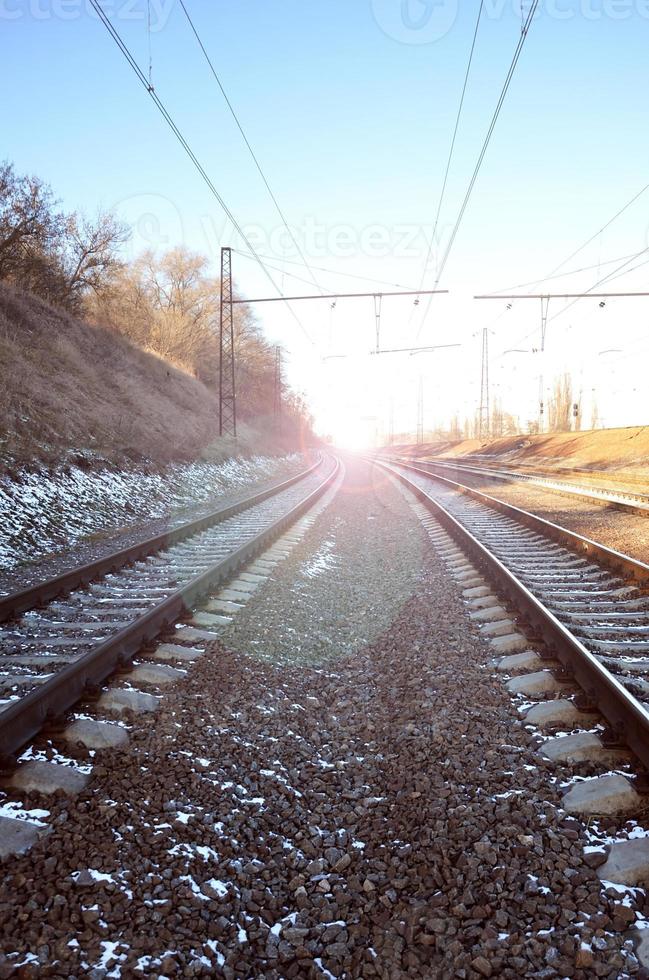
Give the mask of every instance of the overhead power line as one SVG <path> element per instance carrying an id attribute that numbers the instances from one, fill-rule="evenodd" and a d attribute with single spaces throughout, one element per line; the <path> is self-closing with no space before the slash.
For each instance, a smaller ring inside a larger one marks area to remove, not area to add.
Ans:
<path id="1" fill-rule="evenodd" d="M 646 264 L 645 261 L 630 269 L 626 268 L 635 260 L 641 256 L 649 253 L 649 245 L 638 252 L 627 258 L 618 267 L 599 279 L 590 287 L 580 293 L 566 294 L 514 294 L 510 295 L 498 294 L 489 294 L 473 297 L 477 299 L 487 299 L 512 300 L 532 298 L 547 302 L 550 298 L 562 298 L 572 300 L 568 304 L 552 316 L 547 319 L 547 305 L 545 314 L 547 321 L 543 329 L 550 323 L 562 316 L 580 300 L 586 298 L 599 299 L 648 296 L 649 293 L 641 291 L 615 292 L 594 292 L 602 285 L 632 272 Z M 525 342 L 536 333 L 536 328 L 511 343 L 517 344 Z"/>
<path id="2" fill-rule="evenodd" d="M 552 271 L 547 278 L 551 277 L 560 269 L 603 233 L 618 218 L 649 189 L 649 182 L 642 188 L 621 208 L 594 234 L 589 238 L 557 266 Z M 544 280 L 537 280 L 539 282 Z"/>
<path id="3" fill-rule="evenodd" d="M 183 148 L 212 194 L 215 198 L 239 235 L 255 258 L 266 277 L 282 299 L 281 291 L 252 244 L 200 162 L 188 142 L 143 72 L 124 41 L 105 13 L 98 0 L 89 0 L 92 6 L 132 69 Z M 287 308 L 311 344 L 316 346 L 306 330 L 295 312 L 287 303 Z"/>
<path id="4" fill-rule="evenodd" d="M 605 231 L 649 189 L 649 183 L 647 183 L 629 200 L 595 233 L 587 239 L 563 260 L 547 275 L 539 279 L 497 291 L 503 292 L 518 288 L 533 287 L 537 286 L 556 277 L 559 270 L 599 237 Z M 599 263 L 588 268 L 596 268 L 609 263 Z M 630 256 L 631 260 L 637 257 L 641 252 Z M 575 272 L 587 271 L 587 268 L 577 270 Z M 561 273 L 562 277 L 574 273 Z M 620 260 L 610 260 L 611 262 Z"/>
<path id="5" fill-rule="evenodd" d="M 244 141 L 257 170 L 260 175 L 282 223 L 308 272 L 314 285 L 319 289 L 321 288 L 292 230 L 289 225 L 265 174 L 222 83 L 218 74 L 183 0 L 178 0 L 192 31 L 231 114 Z"/>
<path id="6" fill-rule="evenodd" d="M 577 299 L 587 298 L 644 297 L 649 296 L 649 291 L 607 292 L 592 292 L 589 290 L 579 293 L 549 293 L 527 294 L 498 295 L 490 294 L 475 295 L 473 298 L 477 300 L 488 300 L 539 299 L 543 300 L 552 299 Z"/>
<path id="7" fill-rule="evenodd" d="M 497 103 L 479 154 L 477 161 L 440 264 L 437 270 L 435 285 L 437 287 L 443 275 L 479 173 L 511 82 L 540 0 L 532 0 L 530 8 L 522 25 L 520 36 Z M 418 337 L 424 325 L 432 300 L 429 300 L 423 318 L 416 335 Z"/>
<path id="8" fill-rule="evenodd" d="M 419 286 L 423 287 L 427 268 L 431 255 L 437 232 L 441 212 L 444 199 L 458 131 L 474 54 L 478 32 L 484 4 L 484 0 L 480 0 L 479 8 L 474 30 L 468 61 L 465 72 L 463 84 L 457 112 L 444 175 L 432 232 L 430 239 Z"/>
<path id="9" fill-rule="evenodd" d="M 316 300 L 354 298 L 365 298 L 369 297 L 380 298 L 387 296 L 408 296 L 417 295 L 417 291 L 409 291 L 401 290 L 399 291 L 389 291 L 361 292 L 347 293 L 341 292 L 328 294 L 310 295 L 299 295 L 287 297 L 267 297 L 242 299 L 232 300 L 233 304 L 248 304 L 264 302 L 271 302 L 309 300 Z M 436 292 L 447 294 L 448 290 L 437 290 Z M 433 291 L 426 290 L 423 294 L 428 294 Z"/>
<path id="10" fill-rule="evenodd" d="M 337 277 L 344 277 L 392 287 L 396 289 L 407 289 L 404 285 L 374 278 L 346 272 L 342 272 L 313 265 L 312 268 L 318 271 Z M 299 265 L 299 263 L 284 257 L 271 257 L 262 254 L 261 258 L 267 261 L 268 259 L 286 264 Z M 243 257 L 254 257 L 241 250 L 232 249 Z M 285 272 L 286 275 L 292 275 L 291 273 Z M 285 271 L 280 269 L 276 269 L 276 271 Z"/>
<path id="11" fill-rule="evenodd" d="M 570 276 L 600 268 L 604 266 L 610 265 L 628 258 L 636 258 L 637 252 L 631 255 L 621 256 L 603 261 L 598 262 L 588 266 L 570 270 L 559 273 L 554 273 L 543 278 L 516 284 L 498 289 L 494 291 L 494 295 L 499 295 L 510 292 L 517 289 L 532 288 L 546 282 L 561 278 L 566 278 Z"/>
<path id="12" fill-rule="evenodd" d="M 268 256 L 263 256 L 266 266 L 276 272 L 280 272 L 282 277 L 286 276 L 297 281 L 305 284 L 309 286 L 313 285 L 312 281 L 296 274 L 296 273 L 288 271 L 273 263 L 268 261 Z M 254 261 L 254 256 L 244 251 L 232 248 L 232 251 L 239 256 L 250 259 Z"/>
<path id="13" fill-rule="evenodd" d="M 614 270 L 602 277 L 581 295 L 576 297 L 566 306 L 551 317 L 550 323 L 567 312 L 580 299 L 589 296 L 598 296 L 593 291 L 608 281 L 625 274 L 621 270 L 626 269 L 627 273 L 635 270 L 625 268 L 629 265 L 636 259 L 649 252 L 649 247 L 645 247 L 626 260 Z M 608 295 L 633 295 L 629 293 L 625 294 L 610 294 Z M 634 295 L 643 295 L 641 292 Z"/>

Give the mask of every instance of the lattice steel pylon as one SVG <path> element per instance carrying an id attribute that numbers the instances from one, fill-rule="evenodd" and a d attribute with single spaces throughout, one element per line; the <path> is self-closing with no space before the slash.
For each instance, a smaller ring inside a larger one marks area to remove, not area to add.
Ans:
<path id="1" fill-rule="evenodd" d="M 490 431 L 489 379 L 488 342 L 488 328 L 483 328 L 482 335 L 481 383 L 479 413 L 479 438 L 488 438 Z"/>
<path id="2" fill-rule="evenodd" d="M 235 354 L 232 291 L 231 253 L 230 247 L 221 247 L 221 285 L 219 335 L 219 435 L 230 435 L 236 437 Z"/>

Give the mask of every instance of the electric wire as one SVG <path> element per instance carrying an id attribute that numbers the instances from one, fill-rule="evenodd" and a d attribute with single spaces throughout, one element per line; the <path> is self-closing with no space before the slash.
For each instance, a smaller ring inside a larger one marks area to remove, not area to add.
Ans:
<path id="1" fill-rule="evenodd" d="M 536 280 L 514 286 L 494 291 L 497 293 L 504 292 L 508 292 L 512 289 L 528 287 L 535 287 L 558 276 L 556 275 L 561 268 L 574 258 L 589 245 L 591 244 L 605 231 L 649 189 L 649 183 L 647 183 L 610 218 L 597 232 L 592 235 L 578 247 L 552 270 L 548 275 Z M 562 273 L 561 275 L 566 276 L 572 273 Z M 588 271 L 585 269 L 575 270 L 578 271 Z M 598 264 L 589 268 L 596 268 Z"/>
<path id="2" fill-rule="evenodd" d="M 580 296 L 574 299 L 566 306 L 551 317 L 548 322 L 552 322 L 564 314 L 573 306 L 583 298 L 587 296 L 601 285 L 613 279 L 616 279 L 635 270 L 633 269 L 627 269 L 623 273 L 622 270 L 632 262 L 649 251 L 649 245 L 627 259 L 620 265 L 609 273 L 602 277 L 590 287 Z M 645 263 L 639 263 L 641 265 L 634 268 L 638 268 Z"/>
<path id="3" fill-rule="evenodd" d="M 626 258 L 618 267 L 599 279 L 579 296 L 572 300 L 565 306 L 547 320 L 547 325 L 562 316 L 579 301 L 584 298 L 588 298 L 589 294 L 605 283 L 615 280 L 631 273 L 649 263 L 648 259 L 631 268 L 626 268 L 629 264 L 649 252 L 649 245 L 641 250 Z M 538 327 L 518 339 L 512 342 L 513 344 L 523 343 L 532 337 L 537 333 Z M 504 355 L 500 354 L 497 359 Z"/>
<path id="4" fill-rule="evenodd" d="M 163 103 L 148 81 L 131 52 L 97 0 L 89 0 L 92 6 L 134 72 L 183 148 L 212 194 L 216 199 L 237 232 L 255 258 L 258 264 L 280 297 L 281 291 L 245 233 L 226 203 Z M 285 301 L 287 308 L 311 345 L 316 346 L 297 315 L 288 302 Z"/>
<path id="5" fill-rule="evenodd" d="M 544 282 L 567 277 L 595 269 L 621 261 L 627 258 L 635 258 L 637 252 L 630 255 L 620 256 L 587 266 L 559 273 L 554 273 L 541 279 L 515 284 L 492 291 L 489 295 L 498 295 L 504 293 L 511 293 L 513 290 L 536 286 Z"/>
<path id="6" fill-rule="evenodd" d="M 192 31 L 231 114 L 244 141 L 257 170 L 260 175 L 282 223 L 288 234 L 311 278 L 313 284 L 322 291 L 302 250 L 294 234 L 287 221 L 285 216 L 246 134 L 235 110 L 226 92 L 219 76 L 183 0 L 178 0 Z"/>
<path id="7" fill-rule="evenodd" d="M 316 266 L 311 267 L 332 276 L 350 278 L 361 281 L 371 282 L 380 285 L 389 286 L 395 289 L 401 289 L 415 292 L 415 287 L 406 286 L 402 284 L 350 273 L 342 272 Z M 267 261 L 277 261 L 288 264 L 297 265 L 302 264 L 284 257 L 280 258 L 272 257 L 261 254 L 261 258 Z M 232 250 L 245 257 L 252 257 L 242 250 L 234 249 Z M 285 274 L 291 275 L 289 272 Z"/>
<path id="8" fill-rule="evenodd" d="M 589 238 L 557 266 L 552 271 L 547 278 L 551 277 L 561 268 L 570 261 L 597 238 L 633 204 L 649 189 L 649 182 L 643 187 L 601 227 L 598 231 Z M 541 282 L 545 280 L 537 280 Z"/>
<path id="9" fill-rule="evenodd" d="M 310 280 L 293 272 L 288 271 L 268 261 L 268 257 L 264 256 L 265 263 L 268 268 L 280 273 L 307 285 L 311 287 L 314 283 Z M 231 250 L 242 257 L 255 261 L 253 256 L 244 251 L 232 248 L 234 249 Z"/>
<path id="10" fill-rule="evenodd" d="M 458 132 L 470 74 L 476 43 L 480 23 L 484 5 L 484 0 L 480 0 L 469 56 L 467 64 L 452 137 L 440 194 L 433 227 L 423 268 L 419 288 L 423 288 L 427 267 L 431 257 L 433 245 L 436 237 L 440 216 L 445 195 Z"/>
<path id="11" fill-rule="evenodd" d="M 509 88 L 540 0 L 533 0 L 522 27 L 521 33 L 497 103 L 471 178 L 458 214 L 436 275 L 435 290 L 441 280 L 453 247 L 474 187 Z M 418 338 L 425 323 L 433 297 L 430 297 L 423 317 L 415 337 Z"/>

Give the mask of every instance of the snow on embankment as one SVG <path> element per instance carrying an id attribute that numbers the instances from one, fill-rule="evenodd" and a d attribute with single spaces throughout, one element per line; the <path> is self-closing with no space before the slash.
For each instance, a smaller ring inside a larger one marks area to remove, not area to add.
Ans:
<path id="1" fill-rule="evenodd" d="M 68 548 L 83 539 L 102 536 L 112 529 L 121 529 L 195 508 L 200 512 L 226 505 L 231 497 L 245 495 L 260 483 L 280 482 L 306 465 L 301 455 L 293 454 L 282 458 L 258 456 L 246 459 L 231 459 L 218 463 L 212 462 L 176 463 L 157 473 L 148 473 L 143 470 L 115 471 L 105 468 L 89 471 L 73 466 L 58 472 L 23 472 L 13 479 L 7 476 L 0 478 L 0 569 L 11 569 Z"/>

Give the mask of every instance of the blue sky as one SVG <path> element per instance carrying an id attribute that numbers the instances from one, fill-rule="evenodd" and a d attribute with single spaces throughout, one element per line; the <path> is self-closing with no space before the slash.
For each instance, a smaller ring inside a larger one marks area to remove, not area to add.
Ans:
<path id="1" fill-rule="evenodd" d="M 536 304 L 475 304 L 470 296 L 539 277 L 549 272 L 647 182 L 649 132 L 646 106 L 649 5 L 634 0 L 550 0 L 532 26 L 442 283 L 452 294 L 437 300 L 420 336 L 428 343 L 462 343 L 456 351 L 421 357 L 369 357 L 374 331 L 372 300 L 294 306 L 313 342 L 309 343 L 280 303 L 257 309 L 268 334 L 286 345 L 291 379 L 308 392 L 323 429 L 362 428 L 361 416 L 376 415 L 384 425 L 391 390 L 397 428 L 414 425 L 413 387 L 420 373 L 427 384 L 427 425 L 455 411 L 470 411 L 476 396 L 480 329 L 491 322 L 492 378 L 517 414 L 533 416 L 535 356 L 500 357 L 507 347 L 526 347 L 525 337 L 539 325 Z M 290 224 L 315 266 L 415 287 L 420 282 L 478 5 L 440 0 L 428 10 L 428 0 L 329 0 L 325 2 L 185 1 Z M 132 248 L 182 243 L 217 258 L 220 244 L 236 244 L 216 204 L 85 0 L 0 0 L 0 69 L 8 96 L 2 106 L 3 152 L 22 170 L 47 179 L 68 208 L 114 207 L 135 226 Z M 236 217 L 255 236 L 260 252 L 296 259 L 291 249 L 284 251 L 276 214 L 176 0 L 151 0 L 153 84 Z M 640 301 L 611 301 L 603 311 L 590 301 L 557 318 L 548 335 L 546 376 L 568 367 L 587 391 L 596 386 L 600 410 L 611 423 L 643 421 L 641 399 L 612 393 L 611 372 L 641 371 L 646 315 Z M 486 2 L 441 223 L 446 236 L 454 220 L 520 33 L 521 10 L 512 0 Z M 568 267 L 577 268 L 632 254 L 647 244 L 649 193 Z M 150 53 L 145 1 L 105 0 L 104 7 L 145 71 Z M 422 316 L 408 300 L 383 301 L 382 339 L 387 347 L 412 342 Z M 235 256 L 237 284 L 244 295 L 268 294 L 269 284 L 249 260 Z M 318 272 L 316 277 L 328 291 L 373 288 L 369 283 Z M 570 291 L 591 286 L 598 269 L 556 282 Z M 302 292 L 304 284 L 272 272 L 284 292 Z M 642 271 L 616 282 L 620 288 L 643 289 Z M 308 278 L 304 269 L 286 264 L 285 269 Z M 348 356 L 323 362 L 331 351 Z M 621 354 L 599 355 L 612 346 Z"/>

